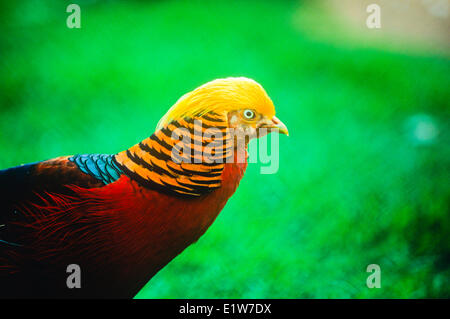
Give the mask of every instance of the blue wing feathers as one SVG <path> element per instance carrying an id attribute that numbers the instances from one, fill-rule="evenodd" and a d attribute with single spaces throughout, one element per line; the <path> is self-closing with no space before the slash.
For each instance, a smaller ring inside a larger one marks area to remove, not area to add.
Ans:
<path id="1" fill-rule="evenodd" d="M 82 155 L 75 155 L 69 158 L 69 160 L 75 163 L 81 171 L 92 176 L 101 181 L 105 184 L 111 183 L 119 179 L 122 174 L 122 172 L 116 164 L 114 160 L 114 155 L 100 154 L 84 154 Z"/>

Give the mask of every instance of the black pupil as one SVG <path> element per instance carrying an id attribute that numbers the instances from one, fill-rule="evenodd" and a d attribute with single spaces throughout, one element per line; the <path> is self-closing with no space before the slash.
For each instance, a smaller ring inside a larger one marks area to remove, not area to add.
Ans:
<path id="1" fill-rule="evenodd" d="M 246 111 L 245 115 L 246 115 L 247 118 L 251 118 L 253 116 L 253 112 L 251 111 Z"/>

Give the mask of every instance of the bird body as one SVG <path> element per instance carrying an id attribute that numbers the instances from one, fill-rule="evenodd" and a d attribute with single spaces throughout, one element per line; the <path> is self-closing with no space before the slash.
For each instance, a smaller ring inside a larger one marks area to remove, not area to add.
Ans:
<path id="1" fill-rule="evenodd" d="M 180 99 L 159 123 L 156 131 L 150 137 L 122 152 L 110 155 L 89 154 L 62 157 L 42 162 L 24 165 L 0 171 L 0 298 L 27 297 L 40 298 L 131 298 L 164 266 L 205 233 L 235 191 L 245 171 L 247 162 L 238 160 L 239 152 L 246 152 L 246 145 L 241 149 L 234 144 L 236 138 L 228 132 L 233 122 L 236 129 L 257 130 L 257 123 L 267 128 L 269 122 L 260 109 L 274 118 L 273 105 L 261 87 L 254 81 L 243 78 L 230 78 L 206 83 L 208 94 L 204 96 L 201 87 Z M 81 288 L 70 289 L 67 285 L 67 265 L 77 264 L 81 270 Z M 237 125 L 237 112 L 241 112 L 242 101 L 255 107 L 254 113 L 262 118 Z M 276 119 L 270 123 L 282 133 L 285 126 Z M 239 107 L 231 108 L 227 104 L 241 99 Z M 209 129 L 215 129 L 215 134 L 206 136 Z M 217 107 L 220 101 L 226 104 L 226 108 Z M 214 107 L 208 106 L 208 95 Z M 184 129 L 184 137 L 176 130 Z M 258 92 L 248 92 L 248 86 Z M 264 103 L 259 109 L 254 103 Z M 249 100 L 250 93 L 255 95 Z"/>

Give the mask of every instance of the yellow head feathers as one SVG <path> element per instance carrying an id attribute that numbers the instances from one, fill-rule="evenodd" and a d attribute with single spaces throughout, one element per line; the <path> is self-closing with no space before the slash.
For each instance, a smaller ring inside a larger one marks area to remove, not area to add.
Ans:
<path id="1" fill-rule="evenodd" d="M 275 114 L 275 109 L 271 100 L 261 85 L 251 79 L 243 77 L 236 78 L 230 77 L 223 79 L 217 79 L 207 83 L 184 95 L 174 104 L 158 123 L 157 129 L 159 129 L 173 120 L 188 117 L 198 117 L 208 112 L 213 111 L 217 113 L 227 113 L 231 111 L 250 108 L 255 110 L 268 118 L 272 118 Z"/>

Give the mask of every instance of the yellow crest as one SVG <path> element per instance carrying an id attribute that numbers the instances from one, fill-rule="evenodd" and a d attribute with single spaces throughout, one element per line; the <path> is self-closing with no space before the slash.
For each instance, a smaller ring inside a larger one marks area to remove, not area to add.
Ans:
<path id="1" fill-rule="evenodd" d="M 161 119 L 158 124 L 156 130 L 160 129 L 165 125 L 170 123 L 171 121 L 188 117 L 199 117 L 206 113 L 213 111 L 220 114 L 225 114 L 230 111 L 249 108 L 255 110 L 259 113 L 271 118 L 275 115 L 275 109 L 271 100 L 261 85 L 251 79 L 243 77 L 236 78 L 230 77 L 223 79 L 217 79 L 207 83 L 184 95 L 177 101 Z"/>

